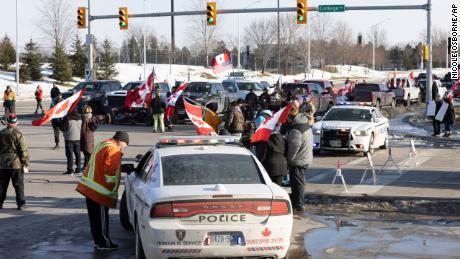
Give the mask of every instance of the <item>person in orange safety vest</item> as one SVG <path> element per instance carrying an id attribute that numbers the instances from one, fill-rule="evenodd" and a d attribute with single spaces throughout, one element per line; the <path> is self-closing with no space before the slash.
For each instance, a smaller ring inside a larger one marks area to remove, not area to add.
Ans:
<path id="1" fill-rule="evenodd" d="M 118 249 L 118 245 L 114 244 L 109 237 L 108 228 L 109 230 L 109 217 L 108 208 L 116 208 L 116 204 L 118 199 L 118 189 L 120 181 L 121 163 L 122 157 L 125 150 L 129 143 L 129 136 L 127 132 L 123 131 L 117 131 L 113 138 L 104 141 L 96 146 L 85 169 L 84 173 L 76 188 L 76 190 L 86 197 L 86 201 L 92 234 L 95 244 L 95 248 L 99 250 L 114 250 Z"/>

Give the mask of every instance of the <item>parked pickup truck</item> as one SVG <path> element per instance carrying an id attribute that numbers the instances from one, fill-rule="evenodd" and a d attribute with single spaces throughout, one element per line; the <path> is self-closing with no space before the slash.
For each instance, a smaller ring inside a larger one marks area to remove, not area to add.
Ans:
<path id="1" fill-rule="evenodd" d="M 313 83 L 286 83 L 282 85 L 282 95 L 287 97 L 290 96 L 288 99 L 301 98 L 305 95 L 309 95 L 312 101 L 315 106 L 316 112 L 318 114 L 323 114 L 329 110 L 330 108 L 334 106 L 334 98 L 329 94 L 324 93 L 324 89 L 319 84 Z"/>
<path id="2" fill-rule="evenodd" d="M 385 84 L 381 83 L 377 84 L 378 83 L 359 83 L 355 85 L 355 87 L 351 95 L 351 101 L 356 102 L 361 102 L 370 104 L 376 107 L 386 106 L 390 106 L 395 107 L 396 101 L 395 93 L 390 91 Z"/>
<path id="3" fill-rule="evenodd" d="M 415 85 L 415 80 L 414 80 L 407 77 L 403 78 L 396 78 L 396 82 L 394 84 L 392 78 L 388 86 L 391 91 L 395 93 L 396 102 L 398 103 L 402 103 L 405 105 L 403 106 L 408 106 L 413 102 L 422 102 L 422 95 L 419 87 Z"/>

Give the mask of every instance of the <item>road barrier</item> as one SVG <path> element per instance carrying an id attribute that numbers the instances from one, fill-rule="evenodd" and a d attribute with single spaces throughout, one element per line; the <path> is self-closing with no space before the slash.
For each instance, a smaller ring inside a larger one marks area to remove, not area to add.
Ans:
<path id="1" fill-rule="evenodd" d="M 404 166 L 409 165 L 410 162 L 413 161 L 416 168 L 418 167 L 417 156 L 417 149 L 416 151 L 414 140 L 412 140 L 410 141 L 411 145 L 410 150 L 408 155 L 404 164 Z"/>
<path id="2" fill-rule="evenodd" d="M 330 192 L 332 192 L 334 187 L 335 182 L 337 178 L 340 178 L 342 182 L 342 184 L 344 188 L 346 193 L 348 193 L 348 189 L 344 178 L 341 172 L 341 163 L 339 159 L 338 161 L 337 170 L 332 182 Z"/>
<path id="3" fill-rule="evenodd" d="M 377 178 L 373 162 L 371 154 L 368 151 L 367 153 L 367 157 L 369 165 L 368 166 L 365 170 L 362 177 L 360 183 L 358 184 L 362 184 L 368 171 L 368 170 L 372 170 L 373 182 L 376 186 Z"/>
<path id="4" fill-rule="evenodd" d="M 402 173 L 400 168 L 399 166 L 394 160 L 392 156 L 392 154 L 391 147 L 388 147 L 388 155 L 389 155 L 383 166 L 380 168 L 377 174 L 381 173 L 386 166 L 391 162 L 393 165 L 393 166 L 397 168 L 399 174 L 401 174 Z"/>

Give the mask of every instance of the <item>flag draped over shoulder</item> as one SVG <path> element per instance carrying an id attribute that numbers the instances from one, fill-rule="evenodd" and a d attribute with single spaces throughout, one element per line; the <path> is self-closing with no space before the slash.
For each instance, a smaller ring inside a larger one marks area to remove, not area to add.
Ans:
<path id="1" fill-rule="evenodd" d="M 128 90 L 127 95 L 124 106 L 128 108 L 137 107 L 144 107 L 144 105 L 150 105 L 150 103 L 152 99 L 152 94 L 153 90 L 154 80 L 156 76 L 155 70 L 153 69 L 151 73 L 148 77 L 146 81 L 139 86 L 137 87 L 133 90 Z"/>
<path id="2" fill-rule="evenodd" d="M 216 56 L 212 59 L 211 63 L 213 70 L 214 73 L 217 74 L 233 68 L 233 66 L 230 53 L 229 52 L 225 52 L 225 53 Z"/>
<path id="3" fill-rule="evenodd" d="M 188 116 L 192 122 L 196 127 L 198 136 L 199 135 L 217 135 L 213 128 L 203 120 L 202 115 L 202 108 L 200 105 L 196 105 L 189 103 L 184 97 L 184 104 L 185 110 Z"/>
<path id="4" fill-rule="evenodd" d="M 66 99 L 60 102 L 55 105 L 49 110 L 48 110 L 42 118 L 35 120 L 32 121 L 32 125 L 35 126 L 40 126 L 46 123 L 52 119 L 62 118 L 74 109 L 78 103 L 81 97 L 84 93 L 85 89 L 83 89 Z"/>
<path id="5" fill-rule="evenodd" d="M 259 141 L 268 141 L 272 132 L 274 129 L 276 125 L 285 123 L 288 117 L 292 104 L 289 104 L 289 105 L 283 108 L 276 113 L 271 117 L 267 118 L 259 127 L 254 134 L 251 140 L 251 144 Z"/>
<path id="6" fill-rule="evenodd" d="M 188 84 L 189 83 L 185 83 L 177 88 L 175 92 L 173 93 L 172 94 L 170 98 L 168 98 L 167 102 L 166 117 L 168 120 L 173 115 L 175 107 L 175 105 L 178 99 L 186 88 L 187 88 Z"/>

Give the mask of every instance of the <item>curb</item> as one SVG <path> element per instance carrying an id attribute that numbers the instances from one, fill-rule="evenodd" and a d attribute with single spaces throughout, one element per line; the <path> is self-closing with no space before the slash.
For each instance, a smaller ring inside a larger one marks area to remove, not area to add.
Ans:
<path id="1" fill-rule="evenodd" d="M 330 200 L 354 202 L 383 202 L 406 201 L 425 201 L 432 202 L 460 204 L 460 198 L 457 199 L 453 198 L 447 198 L 425 197 L 403 196 L 370 196 L 366 195 L 356 196 L 348 196 L 332 194 L 316 193 L 309 193 L 305 195 L 305 199 L 309 201 L 323 201 Z"/>

